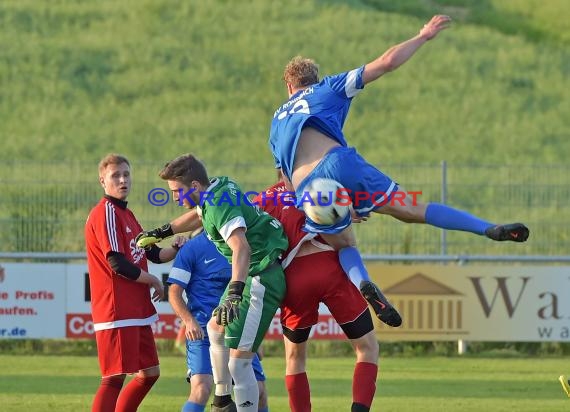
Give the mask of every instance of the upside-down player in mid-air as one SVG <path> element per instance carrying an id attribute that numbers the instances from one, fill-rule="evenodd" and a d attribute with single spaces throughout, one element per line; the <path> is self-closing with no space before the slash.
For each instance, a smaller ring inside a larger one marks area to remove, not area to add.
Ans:
<path id="1" fill-rule="evenodd" d="M 271 126 L 269 143 L 277 168 L 282 170 L 288 187 L 296 192 L 297 206 L 302 209 L 305 189 L 311 181 L 317 178 L 326 178 L 334 180 L 349 191 L 356 215 L 363 217 L 373 212 L 389 215 L 407 223 L 426 223 L 443 229 L 465 231 L 484 236 L 496 241 L 506 241 L 525 242 L 530 234 L 528 228 L 520 223 L 497 225 L 446 205 L 434 203 L 425 204 L 415 202 L 392 179 L 370 164 L 348 145 L 342 130 L 353 98 L 360 93 L 365 86 L 399 67 L 411 58 L 419 48 L 449 26 L 451 20 L 448 16 L 437 15 L 424 25 L 417 35 L 390 48 L 378 58 L 358 68 L 319 80 L 318 67 L 312 59 L 294 57 L 286 66 L 284 76 L 289 99 L 275 111 Z M 371 283 L 359 253 L 351 226 L 351 215 L 329 226 L 318 224 L 307 217 L 304 230 L 322 235 L 327 242 L 339 251 L 340 263 L 356 285 L 361 281 L 361 290 L 369 302 L 383 301 L 380 291 Z M 390 201 L 397 192 L 399 201 Z"/>

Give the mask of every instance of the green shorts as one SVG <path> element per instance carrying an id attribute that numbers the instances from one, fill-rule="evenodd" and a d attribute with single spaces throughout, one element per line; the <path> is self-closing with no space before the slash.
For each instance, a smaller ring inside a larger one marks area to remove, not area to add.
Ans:
<path id="1" fill-rule="evenodd" d="M 280 264 L 274 263 L 263 271 L 254 276 L 247 276 L 242 301 L 239 307 L 239 318 L 225 327 L 225 343 L 227 347 L 244 351 L 254 352 L 258 349 L 285 294 L 286 288 L 284 273 Z M 227 287 L 220 301 L 225 299 L 228 291 Z"/>

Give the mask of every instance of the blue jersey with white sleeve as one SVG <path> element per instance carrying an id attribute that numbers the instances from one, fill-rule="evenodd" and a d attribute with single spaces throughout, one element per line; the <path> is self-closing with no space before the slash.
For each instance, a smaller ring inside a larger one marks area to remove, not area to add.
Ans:
<path id="1" fill-rule="evenodd" d="M 231 278 L 231 267 L 226 258 L 219 253 L 215 245 L 207 237 L 204 231 L 184 244 L 178 253 L 166 282 L 178 284 L 185 289 L 188 310 L 204 330 L 213 310 L 217 307 L 225 289 Z"/>
<path id="2" fill-rule="evenodd" d="M 296 150 L 302 129 L 306 127 L 315 128 L 337 142 L 344 147 L 348 146 L 342 130 L 353 98 L 363 89 L 364 85 L 362 77 L 364 66 L 353 70 L 330 76 L 325 77 L 322 81 L 296 93 L 284 104 L 275 111 L 271 125 L 269 145 L 274 157 L 276 168 L 282 168 L 285 175 L 291 180 Z"/>

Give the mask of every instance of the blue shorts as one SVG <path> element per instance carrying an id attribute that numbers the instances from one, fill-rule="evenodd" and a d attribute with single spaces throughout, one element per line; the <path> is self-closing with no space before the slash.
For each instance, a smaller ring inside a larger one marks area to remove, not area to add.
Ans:
<path id="1" fill-rule="evenodd" d="M 314 169 L 300 184 L 296 191 L 297 208 L 302 209 L 303 192 L 308 183 L 316 178 L 328 178 L 337 181 L 347 190 L 352 202 L 352 207 L 358 216 L 366 216 L 371 212 L 381 207 L 390 201 L 391 197 L 398 189 L 398 184 L 389 177 L 367 162 L 354 148 L 344 147 L 335 147 L 327 153 Z M 349 213 L 343 220 L 331 225 L 321 225 L 313 222 L 310 218 L 306 217 L 304 230 L 311 233 L 339 233 L 351 224 L 351 217 Z"/>
<path id="2" fill-rule="evenodd" d="M 186 340 L 187 358 L 187 378 L 189 378 L 193 375 L 198 374 L 207 374 L 212 375 L 212 369 L 209 350 L 210 346 L 209 339 L 205 338 L 205 339 L 193 341 Z M 252 360 L 252 364 L 257 381 L 265 381 L 266 378 L 259 358 L 256 353 Z"/>

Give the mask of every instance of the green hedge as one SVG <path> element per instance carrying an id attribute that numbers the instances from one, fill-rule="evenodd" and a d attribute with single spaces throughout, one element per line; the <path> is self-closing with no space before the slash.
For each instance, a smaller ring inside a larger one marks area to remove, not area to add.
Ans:
<path id="1" fill-rule="evenodd" d="M 0 340 L 0 353 L 7 355 L 54 355 L 97 356 L 95 340 L 32 339 L 16 340 Z M 485 357 L 515 357 L 538 356 L 563 356 L 570 355 L 570 343 L 550 342 L 469 342 L 466 356 Z M 380 357 L 394 356 L 401 357 L 424 356 L 457 356 L 457 342 L 394 342 L 386 343 L 380 342 Z M 353 350 L 348 341 L 309 341 L 308 352 L 310 357 L 353 356 Z M 265 356 L 284 356 L 284 350 L 282 341 L 264 341 L 263 348 Z M 157 339 L 157 346 L 161 356 L 171 356 L 180 355 L 179 351 L 175 348 L 173 340 Z"/>

